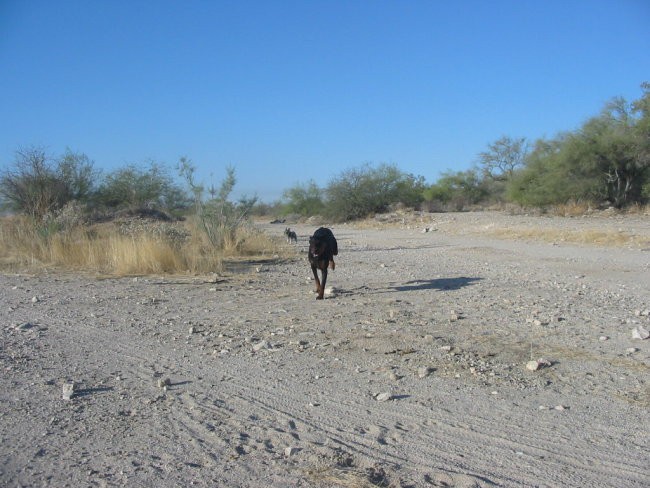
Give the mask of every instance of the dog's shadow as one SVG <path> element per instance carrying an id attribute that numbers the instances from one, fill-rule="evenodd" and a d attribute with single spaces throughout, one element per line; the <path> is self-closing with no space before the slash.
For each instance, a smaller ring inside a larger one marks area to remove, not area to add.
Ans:
<path id="1" fill-rule="evenodd" d="M 430 290 L 449 291 L 458 290 L 465 287 L 470 286 L 477 282 L 482 280 L 482 278 L 474 277 L 459 277 L 455 278 L 442 278 L 426 280 L 413 280 L 400 285 L 390 286 L 379 291 L 384 292 L 404 292 Z"/>

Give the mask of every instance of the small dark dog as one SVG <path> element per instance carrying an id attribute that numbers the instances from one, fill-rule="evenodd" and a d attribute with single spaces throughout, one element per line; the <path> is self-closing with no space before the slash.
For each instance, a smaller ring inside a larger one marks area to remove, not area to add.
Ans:
<path id="1" fill-rule="evenodd" d="M 285 235 L 287 239 L 287 242 L 292 243 L 297 243 L 297 234 L 289 228 L 286 228 L 284 232 Z"/>
<path id="2" fill-rule="evenodd" d="M 326 228 L 321 227 L 314 232 L 313 236 L 309 240 L 309 248 L 308 257 L 315 280 L 316 286 L 317 299 L 323 299 L 324 292 L 328 273 L 328 265 L 333 271 L 335 268 L 333 257 L 338 254 L 338 247 L 337 242 L 331 230 Z M 317 270 L 321 269 L 322 280 L 319 281 Z"/>

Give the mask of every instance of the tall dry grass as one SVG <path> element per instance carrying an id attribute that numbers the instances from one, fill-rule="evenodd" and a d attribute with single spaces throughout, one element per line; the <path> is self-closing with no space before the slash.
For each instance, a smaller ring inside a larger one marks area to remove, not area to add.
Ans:
<path id="1" fill-rule="evenodd" d="M 27 218 L 11 217 L 0 220 L 0 266 L 5 269 L 32 269 L 55 268 L 67 270 L 80 270 L 119 275 L 150 274 L 197 274 L 223 271 L 224 259 L 242 256 L 271 256 L 279 253 L 279 244 L 264 234 L 249 227 L 238 229 L 236 241 L 226 243 L 223 249 L 216 249 L 208 243 L 191 221 L 171 224 L 145 221 L 114 222 L 87 226 L 76 226 L 64 229 L 53 229 L 33 224 Z"/>

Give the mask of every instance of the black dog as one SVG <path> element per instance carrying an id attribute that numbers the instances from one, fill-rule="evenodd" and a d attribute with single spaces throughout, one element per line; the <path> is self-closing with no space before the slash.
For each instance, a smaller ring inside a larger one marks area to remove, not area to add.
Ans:
<path id="1" fill-rule="evenodd" d="M 338 254 L 338 247 L 337 242 L 331 230 L 326 228 L 321 227 L 314 232 L 313 236 L 309 240 L 309 248 L 308 257 L 316 284 L 317 299 L 323 299 L 324 292 L 328 271 L 328 265 L 333 271 L 335 268 L 333 257 Z M 317 270 L 321 269 L 322 281 L 319 281 Z"/>

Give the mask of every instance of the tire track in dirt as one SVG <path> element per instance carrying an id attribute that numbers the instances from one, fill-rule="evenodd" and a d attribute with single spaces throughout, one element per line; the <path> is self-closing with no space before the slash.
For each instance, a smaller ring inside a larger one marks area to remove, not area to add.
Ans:
<path id="1" fill-rule="evenodd" d="M 641 271 L 650 259 L 639 251 L 597 252 L 567 246 L 529 245 L 401 229 L 382 231 L 334 228 L 342 248 L 330 280 L 336 295 L 317 304 L 311 293 L 311 276 L 304 257 L 217 280 L 148 278 L 95 279 L 87 276 L 0 276 L 0 310 L 3 314 L 0 391 L 0 483 L 4 485 L 173 486 L 349 486 L 352 482 L 394 486 L 647 486 L 647 427 L 638 421 L 647 413 L 647 405 L 626 400 L 625 393 L 644 392 L 650 355 L 645 342 L 633 343 L 638 352 L 625 356 L 631 326 L 648 320 L 633 310 L 646 308 L 649 284 Z M 533 341 L 536 354 L 551 354 L 552 366 L 535 374 L 524 369 Z M 79 393 L 70 403 L 60 400 L 62 380 L 78 381 Z M 375 395 L 386 391 L 394 399 L 380 403 Z M 417 376 L 421 366 L 433 367 L 428 377 Z M 298 227 L 301 247 L 310 229 Z M 166 389 L 156 383 L 169 377 Z"/>

